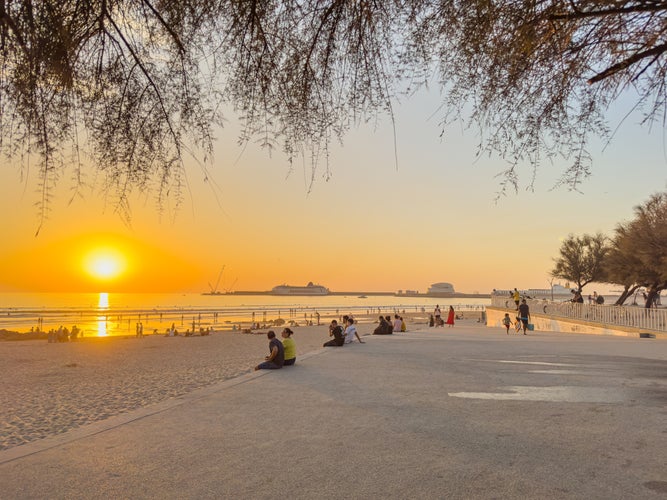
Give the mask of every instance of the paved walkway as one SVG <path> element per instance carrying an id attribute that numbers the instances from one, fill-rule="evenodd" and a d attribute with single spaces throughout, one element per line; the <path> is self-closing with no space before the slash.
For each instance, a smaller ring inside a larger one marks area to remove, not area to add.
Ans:
<path id="1" fill-rule="evenodd" d="M 660 340 L 538 333 L 531 336 L 506 335 L 498 329 L 459 325 L 453 329 L 433 329 L 384 337 L 365 337 L 366 343 L 319 351 L 297 361 L 297 365 L 279 371 L 251 373 L 179 398 L 90 425 L 68 433 L 0 452 L 0 498 L 304 498 L 665 498 L 667 494 L 667 342 Z"/>

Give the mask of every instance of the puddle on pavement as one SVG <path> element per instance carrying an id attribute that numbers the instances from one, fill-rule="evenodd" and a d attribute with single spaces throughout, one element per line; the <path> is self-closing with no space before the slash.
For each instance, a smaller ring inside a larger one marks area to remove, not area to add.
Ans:
<path id="1" fill-rule="evenodd" d="M 563 363 L 546 362 L 528 361 L 504 360 L 488 360 L 490 361 L 494 361 L 499 363 L 516 364 L 539 365 L 546 366 L 550 366 L 571 367 L 578 365 Z"/>
<path id="2" fill-rule="evenodd" d="M 510 364 L 533 365 L 543 366 L 566 367 L 574 367 L 579 366 L 575 364 L 563 363 L 549 362 L 537 361 L 528 361 L 508 360 L 486 359 L 481 359 L 471 358 L 467 361 L 476 361 L 498 363 Z"/>
<path id="3" fill-rule="evenodd" d="M 583 371 L 569 370 L 530 370 L 529 373 L 543 374 L 562 375 L 585 375 L 589 373 Z"/>
<path id="4" fill-rule="evenodd" d="M 469 392 L 447 393 L 451 397 L 465 398 L 472 399 L 533 401 L 584 403 L 619 403 L 626 400 L 624 394 L 614 389 L 591 387 L 557 386 L 552 387 L 512 386 L 500 389 L 509 392 Z"/>

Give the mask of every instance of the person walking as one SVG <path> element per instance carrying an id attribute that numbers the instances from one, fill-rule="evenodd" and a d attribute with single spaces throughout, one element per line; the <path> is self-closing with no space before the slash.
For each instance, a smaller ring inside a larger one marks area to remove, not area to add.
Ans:
<path id="1" fill-rule="evenodd" d="M 435 308 L 434 310 L 435 324 L 436 328 L 437 326 L 441 326 L 441 310 L 438 304 Z"/>
<path id="2" fill-rule="evenodd" d="M 530 314 L 529 307 L 524 298 L 519 306 L 519 318 L 521 322 L 524 336 L 528 334 L 526 332 L 530 318 Z"/>
<path id="3" fill-rule="evenodd" d="M 505 313 L 505 317 L 502 320 L 502 324 L 506 327 L 506 331 L 507 335 L 509 335 L 509 331 L 510 325 L 512 325 L 513 324 L 509 315 L 509 313 Z"/>

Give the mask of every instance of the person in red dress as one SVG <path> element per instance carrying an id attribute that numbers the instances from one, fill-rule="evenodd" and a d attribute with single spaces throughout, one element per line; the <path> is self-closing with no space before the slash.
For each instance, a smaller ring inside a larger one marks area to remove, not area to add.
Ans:
<path id="1" fill-rule="evenodd" d="M 448 327 L 452 327 L 454 326 L 455 318 L 455 313 L 454 309 L 450 304 L 449 309 L 448 316 L 446 322 L 446 324 L 450 326 Z"/>

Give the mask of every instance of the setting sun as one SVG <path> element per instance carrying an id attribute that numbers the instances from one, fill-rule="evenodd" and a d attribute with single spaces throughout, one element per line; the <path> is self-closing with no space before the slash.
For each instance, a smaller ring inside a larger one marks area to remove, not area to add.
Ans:
<path id="1" fill-rule="evenodd" d="M 125 268 L 125 259 L 121 253 L 112 249 L 98 249 L 87 255 L 84 264 L 86 271 L 92 276 L 100 280 L 111 280 L 121 275 Z"/>

